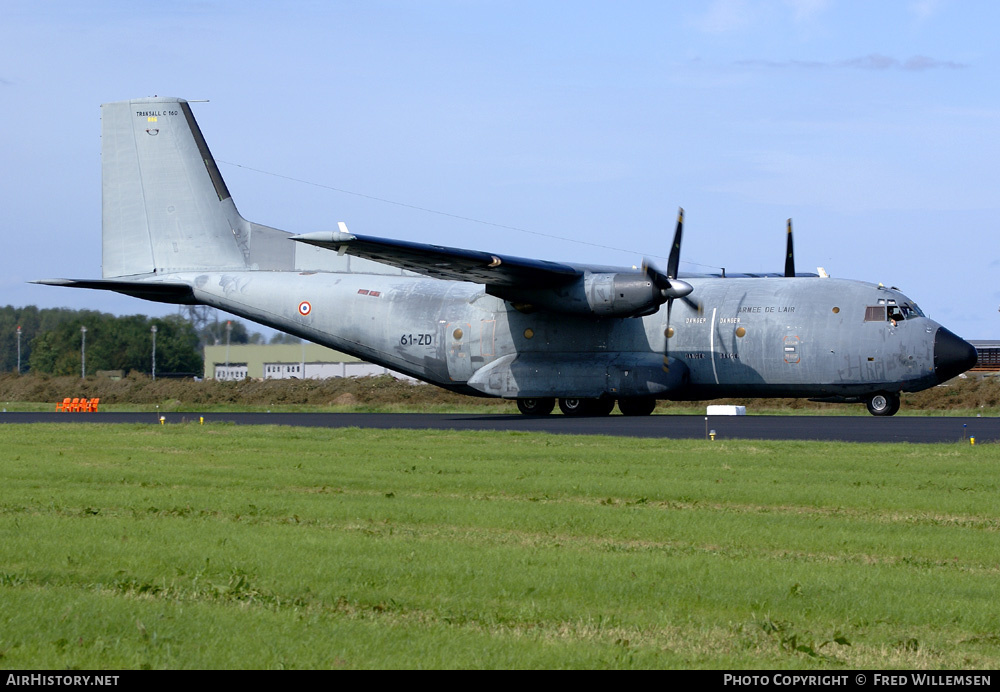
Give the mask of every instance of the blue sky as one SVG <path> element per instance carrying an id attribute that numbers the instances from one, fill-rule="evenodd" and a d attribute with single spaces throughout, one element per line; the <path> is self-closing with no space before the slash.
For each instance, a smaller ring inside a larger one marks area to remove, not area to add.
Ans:
<path id="1" fill-rule="evenodd" d="M 708 2 L 409 1 L 86 3 L 7 0 L 0 15 L 0 194 L 7 247 L 0 255 L 0 304 L 87 307 L 123 314 L 163 314 L 172 308 L 105 293 L 29 285 L 30 279 L 100 277 L 100 103 L 156 94 L 211 101 L 192 106 L 241 213 L 251 220 L 295 232 L 335 229 L 339 220 L 358 232 L 554 260 L 630 265 L 667 252 L 678 206 L 687 212 L 681 271 L 782 271 L 785 218 L 794 218 L 797 269 L 898 286 L 934 318 L 966 338 L 1000 338 L 1000 127 L 1000 3 L 970 1 L 717 0 Z"/>

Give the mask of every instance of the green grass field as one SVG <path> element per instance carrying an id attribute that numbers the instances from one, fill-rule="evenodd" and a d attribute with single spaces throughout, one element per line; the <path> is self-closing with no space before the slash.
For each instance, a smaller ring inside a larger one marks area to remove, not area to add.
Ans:
<path id="1" fill-rule="evenodd" d="M 525 434 L 336 430 L 191 424 L 171 426 L 3 425 L 0 433 L 0 666 L 7 668 L 995 668 L 1000 666 L 1000 446 L 671 441 Z"/>

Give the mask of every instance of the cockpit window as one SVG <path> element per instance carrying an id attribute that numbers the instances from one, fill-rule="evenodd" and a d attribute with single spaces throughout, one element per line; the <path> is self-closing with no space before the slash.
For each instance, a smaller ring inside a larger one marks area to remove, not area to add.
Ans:
<path id="1" fill-rule="evenodd" d="M 878 305 L 866 306 L 865 322 L 889 321 L 894 325 L 899 322 L 925 316 L 921 310 L 914 304 L 910 302 L 900 302 L 898 305 L 896 299 L 878 299 Z"/>
<path id="2" fill-rule="evenodd" d="M 872 321 L 882 322 L 886 321 L 886 307 L 883 305 L 878 305 L 876 306 L 869 306 L 866 308 L 865 321 L 868 322 L 874 322 Z"/>
<path id="3" fill-rule="evenodd" d="M 923 317 L 923 315 L 915 305 L 908 303 L 904 303 L 900 305 L 891 305 L 887 306 L 887 316 L 888 320 L 898 322 L 904 320 L 914 319 L 918 317 Z"/>

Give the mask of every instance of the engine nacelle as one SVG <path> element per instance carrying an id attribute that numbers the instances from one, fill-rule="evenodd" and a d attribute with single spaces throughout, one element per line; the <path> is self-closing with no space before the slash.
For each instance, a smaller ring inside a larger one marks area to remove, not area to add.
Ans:
<path id="1" fill-rule="evenodd" d="M 588 314 L 601 317 L 638 317 L 654 313 L 667 299 L 667 292 L 657 287 L 645 272 L 626 273 L 587 273 L 575 282 L 567 286 L 549 289 L 524 289 L 513 287 L 492 285 L 487 287 L 487 293 L 511 302 L 520 309 L 527 311 L 532 309 L 567 314 L 583 315 Z"/>
<path id="2" fill-rule="evenodd" d="M 666 299 L 661 290 L 655 286 L 650 278 L 644 273 L 589 274 L 585 278 L 585 289 L 589 306 L 594 315 L 607 316 L 640 316 L 654 313 Z"/>

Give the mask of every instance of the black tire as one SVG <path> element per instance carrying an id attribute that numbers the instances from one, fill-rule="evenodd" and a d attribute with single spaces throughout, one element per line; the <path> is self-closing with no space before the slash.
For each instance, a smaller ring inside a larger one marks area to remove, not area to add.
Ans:
<path id="1" fill-rule="evenodd" d="M 588 398 L 559 398 L 559 407 L 564 415 L 576 417 L 591 416 L 605 416 L 610 414 L 614 407 L 615 399 L 602 397 L 598 399 Z"/>
<path id="2" fill-rule="evenodd" d="M 589 400 L 591 411 L 590 415 L 595 416 L 609 416 L 615 407 L 615 399 L 608 397 L 602 397 L 598 399 Z"/>
<path id="3" fill-rule="evenodd" d="M 655 398 L 651 397 L 632 397 L 634 398 L 618 399 L 618 407 L 623 416 L 646 416 L 651 414 L 655 408 L 656 404 Z"/>
<path id="4" fill-rule="evenodd" d="M 561 411 L 564 415 L 578 417 L 588 415 L 588 407 L 587 403 L 588 399 L 578 398 L 560 398 L 558 404 Z"/>
<path id="5" fill-rule="evenodd" d="M 898 412 L 900 405 L 900 400 L 898 395 L 894 393 L 884 392 L 878 392 L 868 397 L 865 401 L 868 412 L 875 416 L 891 416 Z"/>
<path id="6" fill-rule="evenodd" d="M 550 414 L 553 410 L 555 406 L 555 398 L 519 398 L 517 401 L 517 406 L 521 414 L 532 416 L 544 416 Z"/>

